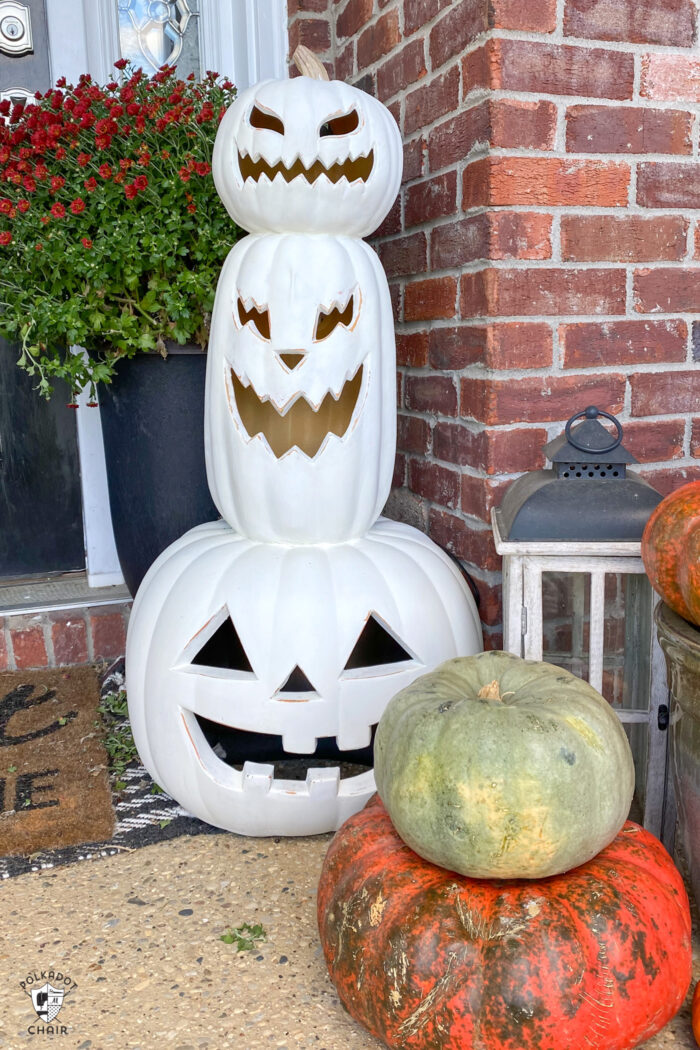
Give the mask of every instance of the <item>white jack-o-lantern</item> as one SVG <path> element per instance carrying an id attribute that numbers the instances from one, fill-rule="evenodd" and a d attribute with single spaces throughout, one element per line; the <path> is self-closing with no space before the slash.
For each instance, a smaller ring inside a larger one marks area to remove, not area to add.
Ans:
<path id="1" fill-rule="evenodd" d="M 481 650 L 481 631 L 473 600 L 462 576 L 450 559 L 419 531 L 382 518 L 364 538 L 347 543 L 312 547 L 256 543 L 233 532 L 223 521 L 197 527 L 171 546 L 152 567 L 139 591 L 131 615 L 127 647 L 127 694 L 135 741 L 148 772 L 185 808 L 207 822 L 246 835 L 312 834 L 333 830 L 362 806 L 375 789 L 372 770 L 342 778 L 338 760 L 322 761 L 335 753 L 355 762 L 362 757 L 386 704 L 397 691 L 445 659 Z M 305 766 L 302 779 L 284 778 L 290 763 Z M 270 760 L 282 755 L 278 771 Z"/>
<path id="2" fill-rule="evenodd" d="M 395 453 L 396 423 L 395 343 L 391 303 L 386 278 L 375 253 L 359 239 L 324 235 L 283 234 L 249 236 L 235 246 L 224 265 L 217 290 L 208 354 L 205 419 L 205 442 L 208 482 L 214 501 L 225 520 L 240 533 L 260 541 L 301 543 L 336 542 L 362 535 L 378 517 L 390 491 Z"/>
<path id="3" fill-rule="evenodd" d="M 347 84 L 303 76 L 292 80 L 264 81 L 242 92 L 225 114 L 218 131 L 213 156 L 213 173 L 217 191 L 234 221 L 250 232 L 310 231 L 366 236 L 380 225 L 398 194 L 402 170 L 402 142 L 396 122 L 385 106 L 371 96 Z"/>

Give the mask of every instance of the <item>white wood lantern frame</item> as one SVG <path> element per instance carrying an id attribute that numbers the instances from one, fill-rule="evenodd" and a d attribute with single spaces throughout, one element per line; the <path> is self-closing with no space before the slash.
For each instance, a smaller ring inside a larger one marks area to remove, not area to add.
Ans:
<path id="1" fill-rule="evenodd" d="M 496 512 L 493 508 L 491 515 L 496 550 L 503 558 L 503 648 L 525 659 L 541 661 L 543 657 L 543 618 L 542 575 L 546 572 L 590 574 L 589 639 L 588 682 L 602 693 L 603 679 L 605 608 L 605 576 L 609 574 L 645 574 L 640 542 L 601 541 L 507 541 L 501 537 Z M 670 848 L 675 824 L 675 803 L 667 774 L 668 752 L 668 731 L 660 726 L 663 721 L 663 704 L 668 709 L 668 689 L 664 656 L 657 639 L 652 616 L 650 635 L 644 643 L 650 645 L 650 671 L 649 708 L 614 709 L 623 724 L 639 723 L 648 725 L 648 744 L 643 824 Z M 574 614 L 574 630 L 582 638 L 583 594 L 581 590 Z"/>

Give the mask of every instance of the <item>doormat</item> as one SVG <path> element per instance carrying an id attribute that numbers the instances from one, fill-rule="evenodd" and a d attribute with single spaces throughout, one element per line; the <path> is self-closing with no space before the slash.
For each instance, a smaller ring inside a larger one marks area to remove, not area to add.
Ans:
<path id="1" fill-rule="evenodd" d="M 81 844 L 51 849 L 45 841 L 32 855 L 8 855 L 0 831 L 0 880 L 29 872 L 38 871 L 133 850 L 184 835 L 210 834 L 214 835 L 226 833 L 195 818 L 155 784 L 129 744 L 130 738 L 124 691 L 124 663 L 123 658 L 110 667 L 103 676 L 100 690 L 103 730 L 110 758 L 102 751 L 103 778 L 107 784 L 107 763 L 111 765 L 107 794 L 111 786 L 113 817 L 109 829 L 95 832 L 89 840 L 81 839 Z M 94 722 L 98 718 L 97 703 L 98 688 L 96 674 L 92 669 L 70 669 L 71 676 L 86 673 L 92 676 L 95 704 L 88 733 L 94 730 Z M 62 675 L 61 671 L 49 672 L 53 680 Z M 0 778 L 4 753 L 0 748 Z M 31 679 L 36 682 L 39 676 L 32 672 Z M 14 733 L 18 732 L 15 719 L 12 725 Z M 49 796 L 37 795 L 39 802 Z M 3 724 L 0 716 L 0 733 Z"/>
<path id="2" fill-rule="evenodd" d="M 106 756 L 98 723 L 99 683 L 96 672 L 90 667 L 0 673 L 0 855 L 19 855 L 26 858 L 41 850 L 65 847 L 111 836 L 114 823 Z"/>

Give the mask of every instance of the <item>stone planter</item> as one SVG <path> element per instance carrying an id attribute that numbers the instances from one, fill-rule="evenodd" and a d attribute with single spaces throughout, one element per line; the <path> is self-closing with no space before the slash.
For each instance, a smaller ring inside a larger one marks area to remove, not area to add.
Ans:
<path id="1" fill-rule="evenodd" d="M 666 657 L 671 695 L 670 741 L 671 759 L 677 803 L 681 841 L 690 870 L 691 883 L 696 902 L 700 903 L 700 630 L 677 615 L 662 601 L 657 607 L 655 616 L 660 644 Z"/>

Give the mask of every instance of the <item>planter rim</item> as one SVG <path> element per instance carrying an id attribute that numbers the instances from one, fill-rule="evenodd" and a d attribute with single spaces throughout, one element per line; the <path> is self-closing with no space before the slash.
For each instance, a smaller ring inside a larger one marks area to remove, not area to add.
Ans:
<path id="1" fill-rule="evenodd" d="M 657 605 L 654 615 L 659 632 L 686 649 L 691 650 L 700 657 L 700 629 L 678 615 L 665 603 L 661 601 Z"/>

